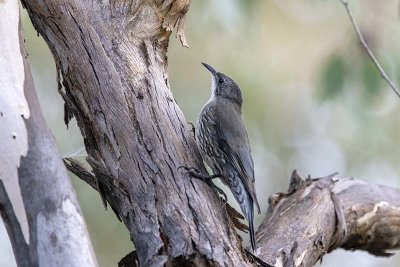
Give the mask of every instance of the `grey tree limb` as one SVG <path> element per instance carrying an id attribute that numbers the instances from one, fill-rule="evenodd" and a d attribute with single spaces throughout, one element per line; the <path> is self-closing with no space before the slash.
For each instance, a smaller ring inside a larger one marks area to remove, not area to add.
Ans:
<path id="1" fill-rule="evenodd" d="M 75 193 L 57 148 L 55 141 L 46 124 L 40 109 L 27 59 L 21 27 L 17 25 L 14 30 L 17 36 L 17 43 L 12 45 L 6 44 L 13 39 L 9 36 L 2 38 L 2 46 L 15 53 L 13 57 L 4 57 L 7 59 L 8 69 L 1 69 L 4 72 L 22 69 L 22 74 L 17 78 L 22 79 L 21 87 L 29 107 L 30 116 L 22 116 L 26 128 L 27 138 L 27 154 L 21 158 L 17 174 L 18 183 L 26 214 L 29 234 L 29 239 L 25 238 L 20 226 L 21 222 L 16 215 L 18 211 L 10 200 L 10 195 L 16 192 L 10 192 L 3 185 L 3 181 L 0 181 L 0 212 L 7 228 L 18 266 L 97 266 L 91 243 Z M 14 7 L 14 19 L 19 20 L 18 1 L 11 0 L 6 3 L 0 2 L 0 10 L 6 5 L 12 3 Z M 7 106 L 0 105 L 1 117 L 14 115 L 15 110 L 6 109 Z M 3 95 L 14 89 L 15 82 L 11 81 L 2 88 Z M 0 153 L 4 153 L 3 148 L 8 139 L 1 139 Z M 4 173 L 3 162 L 1 162 L 1 179 L 11 173 Z M 23 143 L 21 135 L 15 135 L 14 139 Z M 1 124 L 6 129 L 10 129 L 10 124 Z M 14 58 L 21 57 L 20 61 Z M 5 29 L 0 27 L 0 31 Z M 17 114 L 21 119 L 21 114 Z"/>
<path id="2" fill-rule="evenodd" d="M 10 200 L 7 192 L 2 181 L 0 179 L 0 215 L 2 219 L 10 239 L 17 264 L 19 266 L 33 266 L 30 257 L 27 257 L 29 251 L 28 246 L 24 238 L 20 224 L 14 212 L 14 209 Z"/>
<path id="3" fill-rule="evenodd" d="M 381 185 L 372 185 L 353 178 L 338 178 L 334 175 L 323 178 L 302 180 L 298 174 L 294 172 L 291 179 L 292 183 L 287 193 L 278 193 L 270 197 L 269 210 L 258 231 L 256 236 L 259 247 L 257 255 L 267 263 L 276 266 L 312 266 L 326 254 L 338 247 L 349 250 L 364 250 L 374 255 L 381 256 L 390 256 L 387 250 L 400 249 L 400 190 L 395 188 Z"/>
<path id="4" fill-rule="evenodd" d="M 53 137 L 45 123 L 35 91 L 29 67 L 25 60 L 25 92 L 31 112 L 30 118 L 25 121 L 28 134 L 28 155 L 21 159 L 21 164 L 18 173 L 21 190 L 28 219 L 30 235 L 29 256 L 34 264 L 29 266 L 98 266 L 86 227 L 76 196 Z"/>

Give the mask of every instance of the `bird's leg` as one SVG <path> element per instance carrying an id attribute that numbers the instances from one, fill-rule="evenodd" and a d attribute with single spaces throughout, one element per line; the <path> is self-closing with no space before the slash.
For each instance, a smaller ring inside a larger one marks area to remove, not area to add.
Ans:
<path id="1" fill-rule="evenodd" d="M 184 169 L 187 173 L 190 172 L 195 172 L 200 173 L 200 171 L 197 171 L 199 170 L 193 167 L 181 166 L 179 166 L 177 170 L 179 171 L 180 169 Z"/>
<path id="2" fill-rule="evenodd" d="M 197 169 L 193 167 L 182 166 L 178 167 L 178 170 L 183 169 L 189 174 L 193 177 L 196 178 L 203 180 L 210 180 L 221 177 L 221 175 L 220 174 L 216 174 L 210 175 L 201 173 L 198 169 Z"/>
<path id="3" fill-rule="evenodd" d="M 216 174 L 210 175 L 201 173 L 198 169 L 197 169 L 193 167 L 181 166 L 177 168 L 179 169 L 178 170 L 182 168 L 185 169 L 186 173 L 190 175 L 190 177 L 195 177 L 193 178 L 199 179 L 207 183 L 212 189 L 216 190 L 219 194 L 223 195 L 223 197 L 226 204 L 227 201 L 227 197 L 223 190 L 216 185 L 215 184 L 212 180 L 216 178 L 218 178 L 222 176 L 220 174 Z"/>
<path id="4" fill-rule="evenodd" d="M 207 183 L 211 188 L 215 190 L 220 194 L 222 195 L 224 199 L 224 203 L 227 203 L 227 197 L 223 190 L 216 185 L 215 184 L 212 180 L 213 179 L 204 179 L 193 176 L 194 177 L 203 181 Z"/>
<path id="5" fill-rule="evenodd" d="M 192 177 L 203 180 L 203 181 L 210 180 L 221 177 L 221 174 L 212 174 L 214 175 L 204 174 L 202 173 L 197 169 L 193 167 L 181 166 L 179 166 L 178 169 L 179 171 L 181 168 L 185 170 L 187 174 L 190 174 L 191 176 Z"/>

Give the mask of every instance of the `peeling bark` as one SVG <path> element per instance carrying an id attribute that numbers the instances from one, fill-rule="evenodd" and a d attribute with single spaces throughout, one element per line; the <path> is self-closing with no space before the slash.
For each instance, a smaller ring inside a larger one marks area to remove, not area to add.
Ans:
<path id="1" fill-rule="evenodd" d="M 386 250 L 400 248 L 400 190 L 386 186 L 368 184 L 360 180 L 349 178 L 339 178 L 332 176 L 322 178 L 302 180 L 295 171 L 291 178 L 292 183 L 287 193 L 278 193 L 270 197 L 270 204 L 268 212 L 256 235 L 258 246 L 257 256 L 269 264 L 276 266 L 312 266 L 326 254 L 339 247 L 350 250 L 364 250 L 378 256 L 391 256 Z"/>
<path id="2" fill-rule="evenodd" d="M 191 180 L 176 169 L 182 165 L 203 168 L 188 126 L 170 91 L 167 72 L 167 50 L 169 37 L 174 26 L 179 26 L 179 33 L 182 37 L 183 21 L 189 4 L 189 0 L 169 1 L 115 1 L 108 4 L 92 1 L 70 1 L 31 0 L 23 2 L 35 27 L 47 42 L 54 56 L 57 68 L 63 79 L 61 93 L 66 103 L 67 109 L 71 111 L 76 119 L 83 135 L 86 149 L 92 159 L 91 164 L 99 186 L 106 188 L 102 194 L 127 227 L 137 250 L 142 266 L 161 266 L 165 263 L 193 264 L 200 266 L 244 266 L 248 265 L 243 255 L 238 237 L 218 196 L 200 181 Z"/>

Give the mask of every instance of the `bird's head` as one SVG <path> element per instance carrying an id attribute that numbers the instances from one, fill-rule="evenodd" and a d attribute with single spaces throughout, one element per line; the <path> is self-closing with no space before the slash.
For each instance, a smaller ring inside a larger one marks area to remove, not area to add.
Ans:
<path id="1" fill-rule="evenodd" d="M 205 63 L 201 63 L 212 73 L 212 97 L 219 98 L 224 98 L 237 104 L 241 106 L 243 101 L 241 91 L 238 85 L 230 78 L 223 73 L 219 72 L 209 65 Z"/>

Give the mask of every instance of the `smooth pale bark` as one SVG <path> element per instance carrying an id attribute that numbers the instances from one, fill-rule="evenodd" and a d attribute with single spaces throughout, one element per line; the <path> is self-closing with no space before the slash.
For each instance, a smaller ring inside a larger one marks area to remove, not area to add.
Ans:
<path id="1" fill-rule="evenodd" d="M 29 66 L 19 23 L 14 30 L 18 37 L 18 44 L 8 45 L 11 60 L 7 61 L 8 69 L 1 69 L 2 73 L 12 72 L 19 68 L 23 72 L 18 78 L 23 80 L 18 84 L 25 95 L 30 112 L 30 117 L 26 116 L 24 122 L 27 134 L 27 154 L 21 158 L 20 165 L 17 173 L 17 177 L 26 213 L 29 233 L 29 244 L 21 229 L 20 216 L 15 215 L 22 211 L 13 209 L 14 203 L 11 202 L 11 197 L 14 192 L 9 192 L 0 180 L 0 211 L 11 241 L 18 266 L 97 266 L 90 239 L 71 182 L 56 146 L 55 140 L 49 131 L 42 115 L 36 94 Z M 7 4 L 13 3 L 13 19 L 19 20 L 18 1 L 8 0 Z M 13 90 L 17 83 L 10 82 L 4 85 L 2 93 L 6 94 L 8 90 Z M 17 111 L 1 106 L 3 116 L 8 116 Z M 3 154 L 4 145 L 11 140 L 3 139 L 0 149 Z M 9 129 L 12 125 L 4 123 L 0 126 Z M 12 38 L 1 39 L 1 43 L 13 40 Z M 19 140 L 23 136 L 17 136 L 13 139 Z M 12 57 L 21 57 L 20 61 Z M 0 9 L 4 7 L 0 1 Z M 16 114 L 21 118 L 21 113 Z M 1 28 L 6 26 L 0 24 Z"/>
<path id="2" fill-rule="evenodd" d="M 29 118 L 30 114 L 28 104 L 25 98 L 24 91 L 24 81 L 25 79 L 23 57 L 20 50 L 20 37 L 19 32 L 20 22 L 18 1 L 8 1 L 4 2 L 0 1 L 0 138 L 1 142 L 0 149 L 0 179 L 7 191 L 18 221 L 21 227 L 25 242 L 29 242 L 29 229 L 18 179 L 18 171 L 21 156 L 26 156 L 28 149 L 28 138 L 24 118 Z"/>

